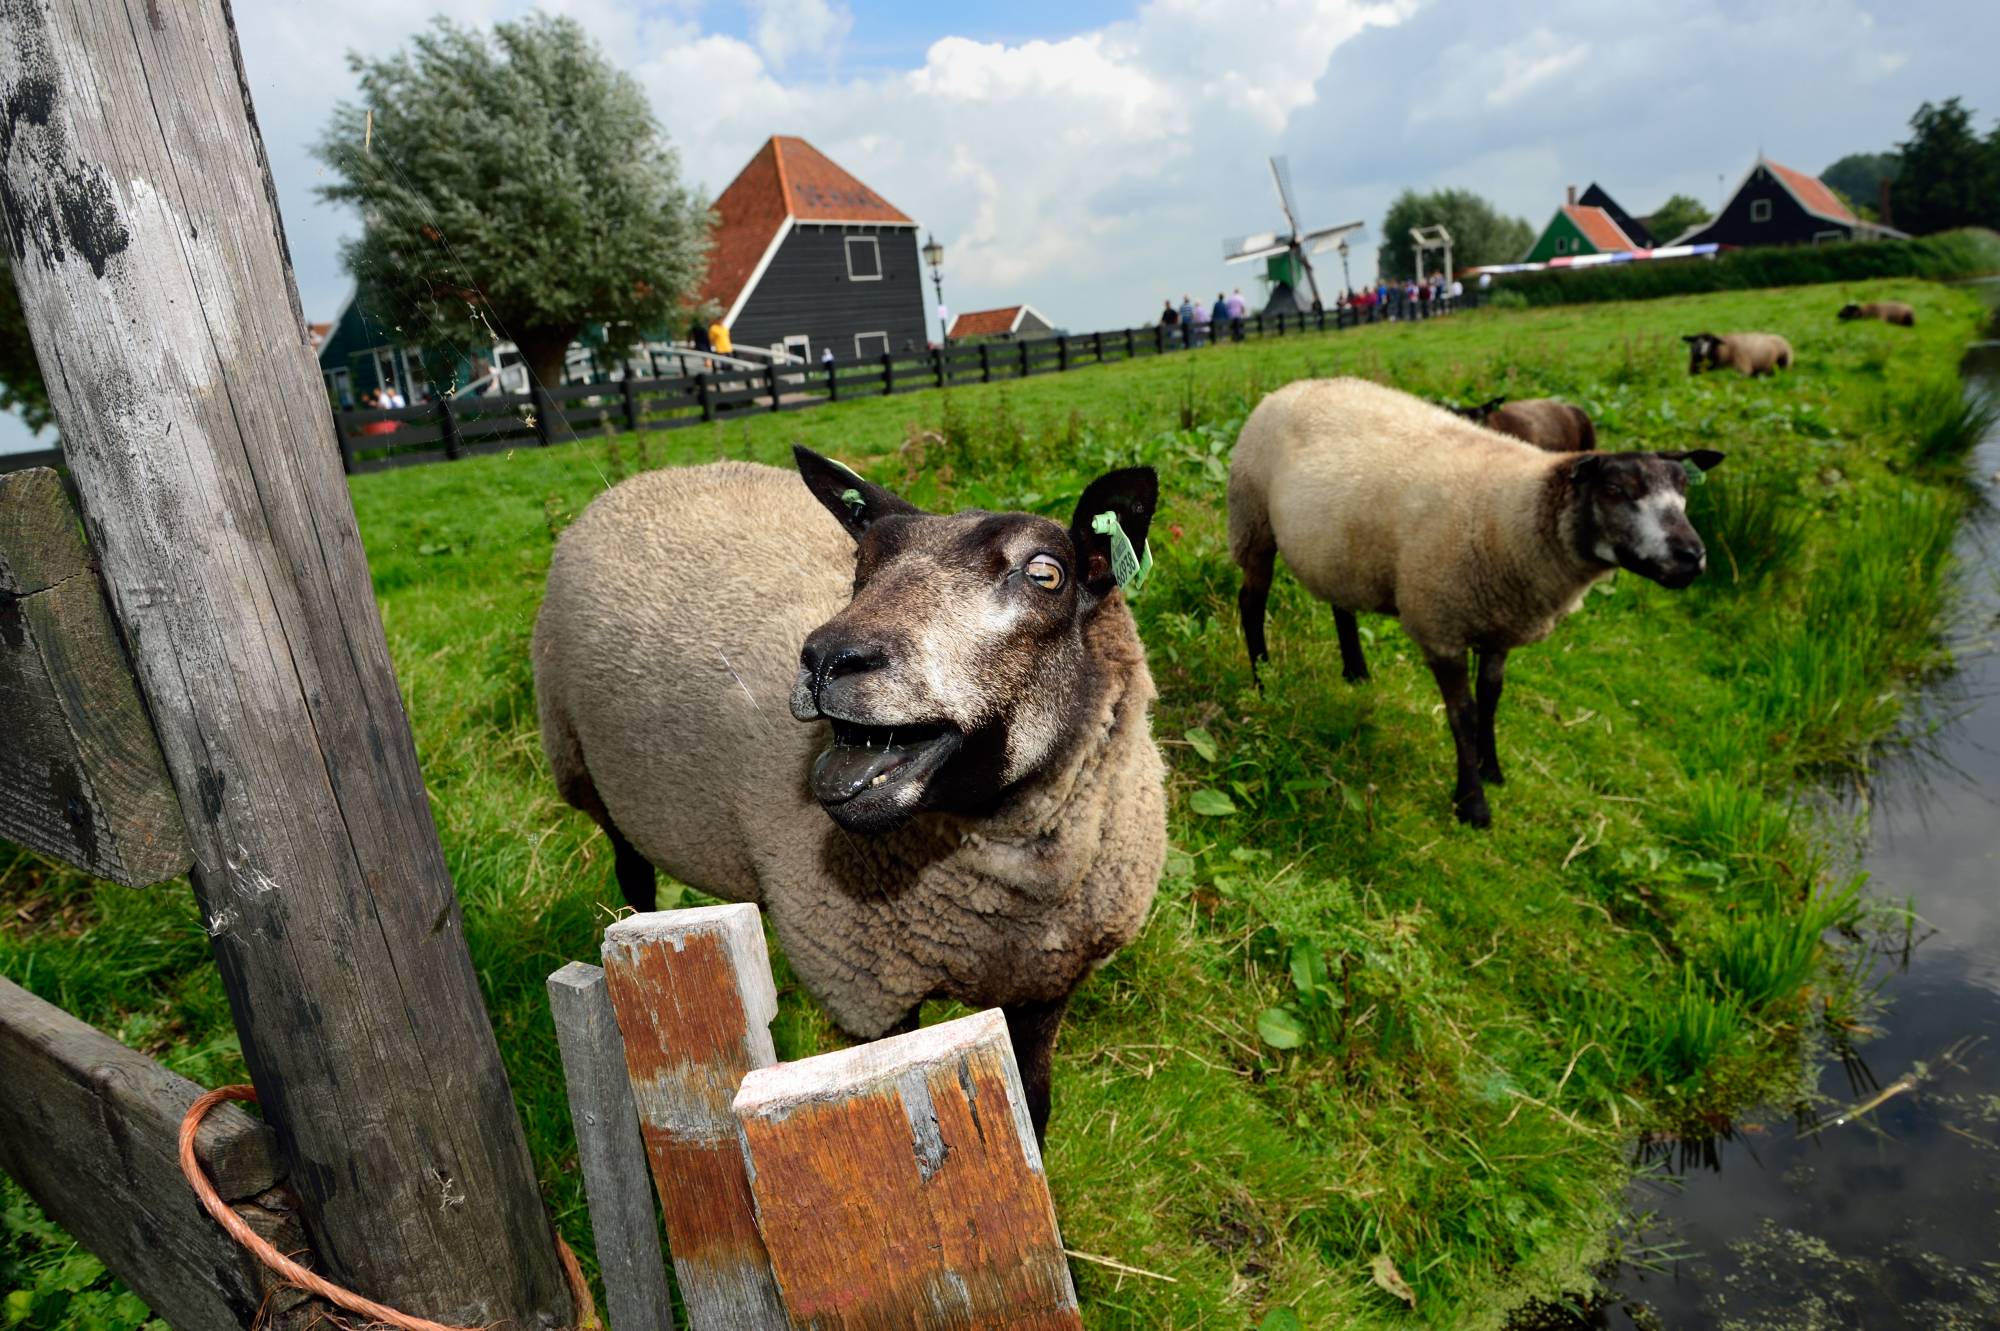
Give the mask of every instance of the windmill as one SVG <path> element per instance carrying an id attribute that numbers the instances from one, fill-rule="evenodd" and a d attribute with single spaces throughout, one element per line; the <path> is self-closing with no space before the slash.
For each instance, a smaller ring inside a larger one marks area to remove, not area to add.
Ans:
<path id="1" fill-rule="evenodd" d="M 1268 161 L 1286 225 L 1286 231 L 1261 233 L 1225 241 L 1225 263 L 1240 263 L 1262 259 L 1266 261 L 1266 275 L 1273 285 L 1270 305 L 1303 309 L 1295 293 L 1301 274 L 1310 288 L 1315 304 L 1321 300 L 1310 256 L 1340 247 L 1349 235 L 1360 230 L 1364 224 L 1358 221 L 1303 233 L 1297 221 L 1298 211 L 1293 198 L 1287 159 L 1274 155 Z"/>

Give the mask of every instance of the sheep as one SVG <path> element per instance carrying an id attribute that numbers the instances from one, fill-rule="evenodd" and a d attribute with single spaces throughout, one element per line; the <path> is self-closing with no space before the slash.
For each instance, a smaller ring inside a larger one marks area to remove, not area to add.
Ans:
<path id="1" fill-rule="evenodd" d="M 1914 327 L 1914 311 L 1907 303 L 1896 301 L 1876 301 L 1863 304 L 1848 304 L 1839 311 L 1837 317 L 1843 321 L 1858 319 L 1877 319 L 1896 326 Z"/>
<path id="2" fill-rule="evenodd" d="M 1509 651 L 1544 638 L 1580 604 L 1592 584 L 1622 566 L 1672 589 L 1687 586 L 1705 568 L 1705 549 L 1684 514 L 1688 463 L 1704 472 L 1723 461 L 1719 451 L 1553 454 L 1479 428 L 1428 403 L 1366 380 L 1298 381 L 1265 397 L 1246 421 L 1232 456 L 1228 485 L 1229 551 L 1243 573 L 1238 608 L 1253 671 L 1268 656 L 1263 620 L 1277 553 L 1309 592 L 1332 605 L 1346 681 L 1359 684 L 1369 677 L 1354 616 L 1363 611 L 1395 615 L 1424 655 L 1442 694 L 1458 761 L 1452 806 L 1460 821 L 1486 828 L 1492 818 L 1483 787 L 1503 780 L 1494 739 L 1494 720 Z M 1476 706 L 1467 665 L 1468 651 L 1477 657 Z"/>
<path id="3" fill-rule="evenodd" d="M 1787 340 L 1776 333 L 1738 332 L 1720 336 L 1710 333 L 1683 335 L 1682 340 L 1690 345 L 1690 376 L 1727 366 L 1751 377 L 1773 374 L 1777 368 L 1789 369 L 1793 363 L 1793 351 Z"/>
<path id="4" fill-rule="evenodd" d="M 1455 415 L 1495 431 L 1524 441 L 1550 452 L 1592 451 L 1596 445 L 1594 425 L 1589 416 L 1579 408 L 1555 398 L 1543 398 L 1509 401 L 1502 396 L 1469 408 L 1450 407 Z"/>
<path id="5" fill-rule="evenodd" d="M 1051 1050 L 1071 991 L 1140 930 L 1165 858 L 1164 768 L 1148 720 L 1155 691 L 1134 621 L 1114 574 L 1111 525 L 1142 550 L 1158 495 L 1152 468 L 1114 470 L 1086 488 L 1069 527 L 1030 513 L 929 514 L 818 454 L 796 448 L 797 474 L 738 461 L 644 473 L 603 492 L 559 538 L 531 644 L 543 742 L 561 796 L 604 828 L 625 898 L 640 911 L 654 907 L 655 867 L 703 892 L 762 905 L 794 971 L 842 1029 L 861 1040 L 915 1027 L 919 1006 L 931 997 L 1005 1009 L 1037 1133 L 1047 1125 Z"/>

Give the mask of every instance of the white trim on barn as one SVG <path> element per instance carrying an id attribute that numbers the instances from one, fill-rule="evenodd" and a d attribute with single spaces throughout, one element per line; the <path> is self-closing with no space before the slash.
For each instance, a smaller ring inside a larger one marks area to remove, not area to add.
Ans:
<path id="1" fill-rule="evenodd" d="M 854 337 L 857 358 L 862 359 L 869 357 L 871 353 L 863 349 L 863 339 L 876 338 L 880 339 L 881 345 L 880 351 L 872 354 L 877 355 L 887 355 L 890 350 L 890 339 L 887 330 L 870 332 L 856 333 Z"/>
<path id="2" fill-rule="evenodd" d="M 781 246 L 791 233 L 794 226 L 794 218 L 786 216 L 730 307 L 723 315 L 721 321 L 725 327 L 731 327 Z"/>

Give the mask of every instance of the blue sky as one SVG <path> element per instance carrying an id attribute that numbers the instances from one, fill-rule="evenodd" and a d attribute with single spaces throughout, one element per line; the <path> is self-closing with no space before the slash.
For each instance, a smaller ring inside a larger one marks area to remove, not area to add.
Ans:
<path id="1" fill-rule="evenodd" d="M 1144 322 L 1166 297 L 1248 282 L 1248 270 L 1221 265 L 1222 239 L 1279 224 L 1264 157 L 1287 153 L 1308 226 L 1365 218 L 1372 229 L 1400 188 L 1469 187 L 1540 227 L 1570 185 L 1599 180 L 1630 210 L 1643 214 L 1677 191 L 1711 201 L 1762 152 L 1813 172 L 1847 152 L 1892 147 L 1919 102 L 1964 94 L 1986 127 L 2000 110 L 1991 54 L 2000 47 L 2000 5 L 1990 0 L 1692 0 L 1635 11 L 1588 0 L 1153 0 L 1146 4 L 1035 0 L 1001 6 L 794 0 L 725 3 L 548 0 L 540 8 L 574 15 L 645 89 L 689 176 L 712 197 L 771 133 L 802 134 L 933 232 L 947 249 L 945 298 L 956 311 L 1029 301 L 1058 324 L 1080 330 Z M 392 52 L 436 13 L 479 26 L 528 11 L 524 0 L 238 0 L 237 22 L 309 318 L 331 319 L 350 286 L 336 253 L 356 219 L 313 198 L 322 177 L 308 150 L 336 102 L 353 95 L 345 51 Z M 29 443 L 17 422 L 0 421 L 0 450 Z M 1374 275 L 1372 245 L 1354 249 L 1355 279 Z"/>

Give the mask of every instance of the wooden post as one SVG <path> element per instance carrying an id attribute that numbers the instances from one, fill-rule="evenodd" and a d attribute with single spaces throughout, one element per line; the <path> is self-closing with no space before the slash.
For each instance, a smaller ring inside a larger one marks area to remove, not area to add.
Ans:
<path id="1" fill-rule="evenodd" d="M 947 386 L 947 369 L 946 360 L 948 353 L 948 348 L 941 346 L 933 350 L 935 378 L 936 387 L 943 388 Z"/>
<path id="2" fill-rule="evenodd" d="M 195 856 L 192 878 L 246 1060 L 284 1155 L 314 1248 L 332 1278 L 410 1313 L 465 1325 L 562 1326 L 573 1314 L 426 798 L 302 316 L 229 10 L 220 0 L 131 8 L 122 0 L 0 7 L 0 173 L 21 302 L 40 363 L 63 366 L 48 388 L 87 524 L 156 727 Z"/>
<path id="3" fill-rule="evenodd" d="M 827 362 L 824 367 L 828 401 L 838 401 L 838 381 L 835 362 Z"/>
<path id="4" fill-rule="evenodd" d="M 541 384 L 531 379 L 529 392 L 530 398 L 530 408 L 537 445 L 546 448 L 553 443 L 553 427 L 552 417 L 556 409 L 555 404 Z"/>
<path id="5" fill-rule="evenodd" d="M 1256 322 L 1255 326 L 1257 336 L 1262 337 L 1264 334 L 1264 317 L 1261 311 L 1255 317 Z"/>
<path id="6" fill-rule="evenodd" d="M 1154 326 L 1156 349 L 1156 354 L 1164 354 L 1166 347 L 1166 325 L 1162 323 Z"/>
<path id="7" fill-rule="evenodd" d="M 1058 335 L 1058 372 L 1066 372 L 1069 367 L 1069 344 L 1067 334 Z"/>
<path id="8" fill-rule="evenodd" d="M 547 989 L 562 1058 L 564 1078 L 598 1259 L 609 1306 L 610 1325 L 618 1331 L 666 1331 L 674 1323 L 644 1145 L 640 1135 L 623 1048 L 601 968 L 574 961 L 548 977 Z"/>
<path id="9" fill-rule="evenodd" d="M 981 371 L 981 382 L 990 383 L 992 379 L 992 373 L 990 353 L 991 343 L 983 342 L 978 345 Z"/>
<path id="10" fill-rule="evenodd" d="M 882 363 L 883 391 L 884 396 L 892 395 L 894 391 L 894 364 L 892 352 L 885 351 L 881 358 Z"/>
<path id="11" fill-rule="evenodd" d="M 753 905 L 730 905 L 629 916 L 608 927 L 603 944 L 604 973 L 623 1043 L 639 1124 L 662 1205 L 675 1270 L 693 1331 L 782 1331 L 786 1322 L 757 1221 L 732 1099 L 745 1073 L 776 1062 L 768 1026 L 776 1012 L 776 998 L 758 911 Z"/>
<path id="12" fill-rule="evenodd" d="M 452 396 L 448 393 L 439 399 L 439 418 L 441 435 L 447 460 L 458 460 L 462 455 L 461 443 Z"/>
<path id="13" fill-rule="evenodd" d="M 0 984 L 0 1162 L 48 1214 L 143 1298 L 155 1314 L 177 1327 L 281 1329 L 323 1320 L 325 1310 L 302 1308 L 303 1294 L 286 1288 L 197 1207 L 176 1159 L 179 1122 L 203 1089 L 4 979 Z M 266 1127 L 232 1104 L 210 1112 L 196 1138 L 197 1154 L 218 1192 L 257 1232 L 283 1251 L 297 1252 L 305 1241 L 284 1190 L 277 1145 Z"/>
<path id="14" fill-rule="evenodd" d="M 632 376 L 628 364 L 626 375 L 622 382 L 622 390 L 626 431 L 638 433 L 642 427 L 640 400 L 636 382 Z"/>
<path id="15" fill-rule="evenodd" d="M 894 1327 L 948 1327 L 974 1331 L 1080 1331 L 1082 1324 L 1043 1167 L 1001 1012 L 991 1011 L 833 1053 L 749 1073 L 733 1104 L 744 1129 L 758 1216 L 793 1324 L 823 1331 L 866 1331 Z"/>
<path id="16" fill-rule="evenodd" d="M 1019 366 L 1019 376 L 1024 379 L 1030 375 L 1030 346 L 1027 339 L 1019 339 L 1017 343 Z"/>
<path id="17" fill-rule="evenodd" d="M 781 392 L 779 370 L 775 360 L 768 363 L 766 367 L 767 390 L 770 402 L 770 409 L 774 412 L 781 410 Z"/>
<path id="18" fill-rule="evenodd" d="M 714 420 L 714 412 L 710 389 L 710 378 L 708 372 L 704 371 L 694 376 L 702 421 L 707 422 Z"/>
<path id="19" fill-rule="evenodd" d="M 1103 343 L 1103 334 L 1101 330 L 1092 333 L 1093 358 L 1095 363 L 1102 364 L 1104 360 Z"/>

